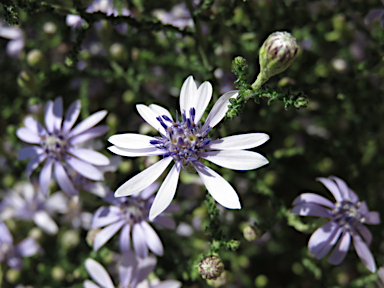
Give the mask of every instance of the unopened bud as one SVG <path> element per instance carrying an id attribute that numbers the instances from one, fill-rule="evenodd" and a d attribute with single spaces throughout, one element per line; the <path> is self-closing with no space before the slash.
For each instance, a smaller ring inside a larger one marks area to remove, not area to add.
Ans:
<path id="1" fill-rule="evenodd" d="M 112 57 L 117 60 L 123 60 L 125 58 L 126 54 L 126 52 L 123 45 L 119 43 L 115 43 L 110 46 L 109 51 Z"/>
<path id="2" fill-rule="evenodd" d="M 260 229 L 254 226 L 248 225 L 243 230 L 243 234 L 244 238 L 248 241 L 252 241 L 255 240 L 260 237 L 261 233 Z"/>
<path id="3" fill-rule="evenodd" d="M 43 54 L 40 50 L 36 49 L 34 49 L 27 53 L 27 62 L 29 66 L 42 70 L 46 69 L 47 65 L 45 58 Z"/>
<path id="4" fill-rule="evenodd" d="M 223 272 L 219 277 L 215 279 L 207 280 L 207 282 L 210 286 L 215 287 L 221 287 L 227 284 L 227 277 L 228 279 L 227 273 L 228 272 L 224 271 Z"/>
<path id="5" fill-rule="evenodd" d="M 55 23 L 51 22 L 46 22 L 43 26 L 43 30 L 46 34 L 51 35 L 55 34 L 57 31 L 57 27 Z"/>
<path id="6" fill-rule="evenodd" d="M 218 278 L 222 273 L 224 270 L 224 265 L 220 258 L 221 257 L 219 257 L 215 255 L 209 255 L 211 256 L 207 256 L 202 260 L 200 261 L 198 269 L 199 270 L 199 274 L 205 279 L 209 279 L 209 280 Z"/>
<path id="7" fill-rule="evenodd" d="M 252 87 L 257 89 L 271 77 L 282 72 L 288 68 L 293 62 L 298 52 L 299 47 L 298 46 L 295 38 L 291 34 L 287 32 L 282 31 L 272 33 L 265 41 L 262 46 L 259 53 L 260 73 L 257 80 L 252 86 Z"/>

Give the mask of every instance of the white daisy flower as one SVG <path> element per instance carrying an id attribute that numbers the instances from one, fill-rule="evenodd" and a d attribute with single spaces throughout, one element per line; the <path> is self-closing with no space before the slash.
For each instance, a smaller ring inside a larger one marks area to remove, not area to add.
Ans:
<path id="1" fill-rule="evenodd" d="M 268 164 L 268 160 L 259 153 L 245 150 L 262 145 L 270 138 L 266 133 L 251 133 L 226 137 L 212 141 L 208 136 L 208 132 L 223 119 L 228 109 L 229 99 L 237 97 L 239 91 L 230 91 L 221 96 L 211 110 L 204 124 L 200 125 L 200 120 L 212 96 L 212 85 L 206 81 L 197 88 L 192 75 L 183 84 L 180 95 L 180 101 L 181 119 L 174 120 L 169 112 L 163 107 L 153 104 L 148 106 L 140 104 L 136 106 L 139 113 L 145 121 L 158 130 L 161 136 L 157 137 L 129 133 L 110 136 L 109 141 L 114 145 L 108 148 L 112 152 L 122 156 L 133 157 L 143 156 L 162 155 L 163 159 L 154 164 L 130 179 L 118 188 L 115 193 L 115 197 L 127 196 L 132 195 L 148 187 L 162 174 L 172 161 L 175 163 L 160 187 L 150 210 L 149 219 L 152 220 L 169 206 L 175 194 L 181 168 L 192 167 L 196 170 L 208 191 L 217 202 L 228 209 L 240 209 L 241 205 L 237 194 L 233 187 L 222 177 L 210 168 L 201 163 L 200 159 L 205 159 L 223 167 L 236 170 L 252 170 Z"/>

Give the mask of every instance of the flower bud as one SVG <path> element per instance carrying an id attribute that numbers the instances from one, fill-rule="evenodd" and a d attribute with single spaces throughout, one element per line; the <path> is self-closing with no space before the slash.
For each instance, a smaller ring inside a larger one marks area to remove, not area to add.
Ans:
<path id="1" fill-rule="evenodd" d="M 271 77 L 284 71 L 291 65 L 295 58 L 297 54 L 299 48 L 297 44 L 296 40 L 290 33 L 281 31 L 272 33 L 265 41 L 262 46 L 259 53 L 260 73 L 257 78 L 256 82 L 252 85 L 253 89 L 257 89 Z"/>
<path id="2" fill-rule="evenodd" d="M 199 273 L 204 279 L 215 279 L 219 277 L 222 273 L 224 270 L 224 265 L 220 258 L 216 255 L 209 255 L 211 256 L 207 256 L 202 260 L 201 260 L 198 267 Z"/>
<path id="3" fill-rule="evenodd" d="M 27 55 L 27 62 L 30 67 L 32 67 L 37 68 L 41 70 L 45 70 L 47 68 L 47 64 L 45 60 L 45 58 L 43 54 L 40 50 L 36 49 L 32 49 L 34 50 L 29 51 Z"/>
<path id="4" fill-rule="evenodd" d="M 254 226 L 248 225 L 243 229 L 243 234 L 244 238 L 248 241 L 252 241 L 255 240 L 260 237 L 261 233 L 260 229 Z"/>

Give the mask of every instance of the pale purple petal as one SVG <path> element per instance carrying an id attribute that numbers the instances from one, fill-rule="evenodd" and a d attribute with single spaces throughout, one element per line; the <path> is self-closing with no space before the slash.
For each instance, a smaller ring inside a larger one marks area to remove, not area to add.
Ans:
<path id="1" fill-rule="evenodd" d="M 60 162 L 56 161 L 54 167 L 54 173 L 59 186 L 66 193 L 71 196 L 74 196 L 78 194 L 78 193 L 69 177 L 68 177 L 67 173 L 64 168 L 61 164 Z"/>
<path id="2" fill-rule="evenodd" d="M 149 275 L 154 269 L 157 263 L 156 257 L 152 256 L 154 255 L 150 255 L 144 259 L 140 259 L 138 265 L 137 269 L 137 273 L 134 274 L 131 285 L 133 286 L 131 287 L 136 287 L 136 285 L 142 282 L 146 279 L 147 279 Z"/>
<path id="3" fill-rule="evenodd" d="M 204 125 L 202 129 L 204 131 L 209 127 L 213 128 L 215 126 L 223 119 L 228 109 L 229 101 L 230 98 L 236 98 L 238 95 L 238 91 L 233 90 L 235 91 L 230 91 L 224 94 L 217 100 L 209 114 Z"/>
<path id="4" fill-rule="evenodd" d="M 52 102 L 51 100 L 47 102 L 45 108 L 45 119 L 44 117 L 45 122 L 45 126 L 48 132 L 53 133 L 54 131 L 54 125 L 56 118 L 53 111 L 53 105 L 54 107 L 53 100 Z"/>
<path id="5" fill-rule="evenodd" d="M 353 202 L 355 203 L 359 201 L 359 197 L 357 195 L 353 190 L 349 188 L 348 191 L 349 195 L 349 199 Z"/>
<path id="6" fill-rule="evenodd" d="M 180 96 L 180 107 L 181 113 L 186 113 L 187 119 L 189 116 L 189 112 L 190 108 L 194 107 L 193 104 L 196 103 L 197 92 L 197 88 L 193 78 L 193 76 L 189 76 L 184 82 L 181 89 Z"/>
<path id="7" fill-rule="evenodd" d="M 153 285 L 151 285 L 151 288 L 180 288 L 182 284 L 181 282 L 174 280 L 167 280 L 165 281 L 161 281 L 163 282 Z"/>
<path id="8" fill-rule="evenodd" d="M 332 193 L 335 198 L 335 199 L 337 202 L 341 202 L 343 199 L 340 191 L 338 187 L 335 183 L 335 182 L 329 179 L 325 178 L 324 178 L 318 177 L 320 178 L 316 178 L 316 180 L 322 182 L 325 187 Z"/>
<path id="9" fill-rule="evenodd" d="M 210 82 L 206 81 L 207 82 L 202 83 L 197 90 L 197 95 L 196 99 L 194 104 L 193 102 L 193 107 L 195 107 L 195 123 L 198 123 L 203 115 L 211 99 L 212 95 L 212 86 Z"/>
<path id="10" fill-rule="evenodd" d="M 90 258 L 85 259 L 85 267 L 88 273 L 94 281 L 104 288 L 113 288 L 115 287 L 108 273 L 101 264 Z"/>
<path id="11" fill-rule="evenodd" d="M 304 193 L 295 198 L 295 199 L 292 204 L 292 205 L 296 205 L 306 203 L 312 203 L 328 207 L 332 209 L 336 208 L 335 207 L 335 205 L 329 200 L 319 195 L 312 193 Z"/>
<path id="12" fill-rule="evenodd" d="M 158 140 L 155 138 L 150 136 L 138 134 L 128 133 L 124 134 L 120 134 L 111 136 L 108 140 L 110 142 L 114 145 L 118 146 L 120 148 L 133 149 L 137 149 L 152 148 L 153 146 L 154 145 L 149 142 L 152 140 Z"/>
<path id="13" fill-rule="evenodd" d="M 133 242 L 134 250 L 137 255 L 142 258 L 146 258 L 148 255 L 148 248 L 146 242 L 146 236 L 141 225 L 137 224 L 133 224 L 132 234 L 132 238 Z"/>
<path id="14" fill-rule="evenodd" d="M 96 165 L 109 165 L 110 163 L 108 158 L 104 155 L 96 151 L 88 149 L 80 148 L 69 147 L 67 151 L 78 158 L 87 162 Z"/>
<path id="15" fill-rule="evenodd" d="M 57 192 L 53 194 L 45 201 L 45 209 L 48 213 L 52 213 L 56 212 L 63 213 L 63 214 L 68 212 L 68 202 L 67 204 L 68 197 L 66 197 L 63 193 L 59 192 Z"/>
<path id="16" fill-rule="evenodd" d="M 105 179 L 102 172 L 92 165 L 88 163 L 74 157 L 68 157 L 66 158 L 66 162 L 76 171 L 80 174 L 89 179 L 97 181 L 101 181 Z"/>
<path id="17" fill-rule="evenodd" d="M 314 254 L 314 255 L 318 260 L 324 257 L 336 243 L 342 231 L 342 229 L 335 222 L 331 221 L 322 226 L 315 231 L 310 238 L 308 244 L 309 251 Z"/>
<path id="18" fill-rule="evenodd" d="M 348 251 L 350 245 L 351 239 L 350 233 L 347 231 L 345 231 L 340 238 L 337 244 L 328 259 L 328 262 L 334 265 L 339 265 L 344 259 Z"/>
<path id="19" fill-rule="evenodd" d="M 333 217 L 334 215 L 331 210 L 328 209 L 315 203 L 301 203 L 303 204 L 299 204 L 291 209 L 291 213 L 303 216 L 326 217 Z"/>
<path id="20" fill-rule="evenodd" d="M 121 287 L 129 287 L 132 281 L 132 278 L 134 270 L 138 264 L 137 257 L 132 250 L 131 250 L 126 253 L 121 254 L 121 261 L 119 267 L 118 266 L 119 272 L 119 278 Z M 131 285 L 131 287 L 136 287 L 132 285 Z"/>
<path id="21" fill-rule="evenodd" d="M 93 250 L 96 251 L 100 249 L 104 244 L 114 236 L 121 227 L 125 224 L 125 220 L 121 220 L 108 226 L 104 228 L 100 231 L 97 234 L 94 240 Z"/>
<path id="22" fill-rule="evenodd" d="M 44 153 L 45 154 L 41 154 L 29 161 L 29 163 L 27 165 L 26 170 L 27 178 L 29 178 L 32 173 L 39 165 L 42 162 L 46 159 L 47 155 Z"/>
<path id="23" fill-rule="evenodd" d="M 148 107 L 153 110 L 153 111 L 159 115 L 166 115 L 169 119 L 173 120 L 173 118 L 169 111 L 161 106 L 154 104 L 150 104 Z"/>
<path id="24" fill-rule="evenodd" d="M 49 188 L 49 184 L 51 179 L 52 172 L 53 160 L 52 158 L 48 158 L 48 159 L 44 165 L 40 173 L 39 179 L 39 183 L 41 191 L 45 197 L 48 195 Z"/>
<path id="25" fill-rule="evenodd" d="M 21 149 L 20 150 L 18 154 L 18 160 L 23 160 L 31 158 L 41 154 L 44 153 L 44 149 L 38 146 L 27 146 L 29 147 L 24 147 Z"/>
<path id="26" fill-rule="evenodd" d="M 35 239 L 31 238 L 28 237 L 19 243 L 15 248 L 15 253 L 20 256 L 23 257 L 29 257 L 35 254 L 40 250 L 40 246 L 37 243 Z"/>
<path id="27" fill-rule="evenodd" d="M 105 125 L 100 125 L 95 127 L 94 127 L 87 130 L 69 139 L 70 144 L 73 145 L 85 142 L 86 141 L 93 139 L 105 134 L 109 129 L 109 127 Z"/>
<path id="28" fill-rule="evenodd" d="M 101 110 L 103 111 L 99 111 L 91 115 L 85 119 L 77 125 L 69 132 L 68 137 L 70 138 L 79 134 L 93 127 L 97 124 L 106 116 L 108 112 L 105 110 Z"/>
<path id="29" fill-rule="evenodd" d="M 115 146 L 111 146 L 107 149 L 111 151 L 111 152 L 121 156 L 132 157 L 149 156 L 162 155 L 168 152 L 164 149 L 159 149 L 155 147 L 154 146 L 150 148 L 140 149 L 128 149 L 122 148 Z"/>
<path id="30" fill-rule="evenodd" d="M 54 101 L 53 109 L 53 113 L 55 118 L 54 127 L 55 131 L 60 131 L 61 129 L 62 120 L 63 116 L 63 102 L 62 97 L 57 97 Z"/>
<path id="31" fill-rule="evenodd" d="M 156 111 L 142 104 L 137 104 L 139 105 L 136 105 L 137 110 L 141 117 L 149 124 L 162 134 L 166 134 L 165 130 L 161 125 L 160 123 L 156 118 L 163 115 L 158 114 L 158 111 Z"/>
<path id="32" fill-rule="evenodd" d="M 374 258 L 367 245 L 358 234 L 353 234 L 352 237 L 353 237 L 353 241 L 356 252 L 363 263 L 367 268 L 367 269 L 373 273 L 377 272 L 376 271 L 376 266 Z"/>
<path id="33" fill-rule="evenodd" d="M 122 216 L 121 215 L 121 211 L 118 207 L 114 206 L 104 206 L 97 209 L 97 210 L 94 215 L 92 222 L 92 229 L 97 228 L 103 227 L 109 225 L 118 221 L 121 220 Z"/>
<path id="34" fill-rule="evenodd" d="M 67 134 L 73 126 L 76 121 L 77 120 L 80 113 L 81 108 L 81 104 L 80 100 L 77 100 L 71 104 L 66 113 L 66 114 L 62 127 L 62 132 L 65 134 Z"/>
<path id="35" fill-rule="evenodd" d="M 377 8 L 372 10 L 366 15 L 366 17 L 364 19 L 365 24 L 369 24 L 375 19 L 381 17 L 384 13 L 384 9 L 382 8 Z"/>
<path id="36" fill-rule="evenodd" d="M 375 225 L 377 225 L 381 223 L 380 216 L 379 212 L 373 211 L 372 212 L 368 212 L 365 216 L 366 220 L 365 221 L 366 224 Z"/>
<path id="37" fill-rule="evenodd" d="M 170 157 L 166 157 L 149 167 L 144 170 L 130 179 L 118 188 L 115 193 L 115 197 L 128 196 L 136 193 L 143 190 L 157 180 L 164 171 L 173 159 Z"/>
<path id="38" fill-rule="evenodd" d="M 162 256 L 164 252 L 163 246 L 159 237 L 155 231 L 147 222 L 143 221 L 140 224 L 146 237 L 146 241 L 147 245 L 152 252 L 158 256 Z"/>
<path id="39" fill-rule="evenodd" d="M 13 243 L 13 238 L 9 230 L 6 225 L 2 222 L 0 222 L 0 242 L 11 243 Z"/>
<path id="40" fill-rule="evenodd" d="M 364 240 L 368 246 L 369 246 L 372 240 L 372 235 L 368 228 L 366 226 L 362 225 L 358 225 L 357 227 L 357 231 L 361 234 L 362 237 L 363 235 Z"/>
<path id="41" fill-rule="evenodd" d="M 149 220 L 151 221 L 157 216 L 163 212 L 169 205 L 174 197 L 176 190 L 178 182 L 180 171 L 180 164 L 176 163 L 172 168 L 165 179 L 160 187 L 159 191 L 157 193 L 153 203 L 150 209 L 149 216 Z"/>
<path id="42" fill-rule="evenodd" d="M 34 215 L 33 219 L 35 224 L 48 234 L 53 235 L 57 234 L 58 230 L 58 227 L 54 220 L 49 215 L 46 211 L 42 210 L 38 210 Z"/>
<path id="43" fill-rule="evenodd" d="M 136 194 L 136 195 L 142 199 L 146 200 L 154 194 L 158 189 L 160 185 L 158 182 L 157 182 L 152 183 L 152 184 L 142 191 Z"/>
<path id="44" fill-rule="evenodd" d="M 339 188 L 339 190 L 341 194 L 343 199 L 350 199 L 349 191 L 350 189 L 345 182 L 345 181 L 335 176 L 331 176 L 328 178 L 334 180 Z"/>
<path id="45" fill-rule="evenodd" d="M 211 169 L 203 165 L 195 164 L 194 166 L 198 173 L 205 186 L 208 191 L 217 202 L 223 206 L 230 209 L 241 209 L 241 205 L 239 201 L 238 195 L 231 185 L 221 176 Z"/>
<path id="46" fill-rule="evenodd" d="M 122 229 L 119 236 L 119 243 L 120 251 L 123 253 L 128 253 L 130 250 L 131 252 L 130 237 L 131 227 L 129 224 L 125 224 Z"/>
<path id="47" fill-rule="evenodd" d="M 172 229 L 172 230 L 176 228 L 176 224 L 175 220 L 167 216 L 160 215 L 153 219 L 152 223 L 156 224 L 168 229 Z"/>
<path id="48" fill-rule="evenodd" d="M 200 152 L 199 151 L 198 156 L 211 162 L 222 167 L 235 170 L 250 170 L 254 169 L 259 168 L 269 163 L 267 159 L 259 153 L 245 150 L 224 150 L 220 151 L 216 151 Z"/>
<path id="49" fill-rule="evenodd" d="M 83 283 L 83 288 L 101 288 L 101 287 L 92 282 L 88 280 L 85 280 Z"/>
<path id="50" fill-rule="evenodd" d="M 24 127 L 20 127 L 22 128 L 17 129 L 16 134 L 19 139 L 27 143 L 34 144 L 40 144 L 41 140 L 41 137 L 33 131 L 32 131 L 29 129 Z"/>
<path id="51" fill-rule="evenodd" d="M 46 135 L 47 133 L 45 129 L 37 120 L 30 116 L 26 116 L 28 117 L 25 117 L 23 122 L 27 129 L 28 129 L 38 135 Z"/>
<path id="52" fill-rule="evenodd" d="M 269 135 L 264 133 L 249 133 L 245 134 L 230 136 L 215 140 L 210 143 L 204 147 L 205 149 L 216 150 L 233 150 L 248 149 L 256 147 L 261 145 L 270 139 Z"/>

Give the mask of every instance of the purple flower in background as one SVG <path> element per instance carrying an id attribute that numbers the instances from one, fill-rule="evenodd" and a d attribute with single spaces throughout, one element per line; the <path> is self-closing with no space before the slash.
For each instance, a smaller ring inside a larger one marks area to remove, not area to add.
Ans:
<path id="1" fill-rule="evenodd" d="M 58 226 L 51 216 L 57 212 L 64 213 L 67 209 L 67 200 L 63 193 L 57 192 L 46 198 L 30 183 L 21 183 L 12 190 L 6 194 L 0 205 L 1 220 L 12 218 L 27 221 L 32 221 L 45 232 L 52 235 L 56 234 L 58 231 Z"/>
<path id="2" fill-rule="evenodd" d="M 185 29 L 186 27 L 190 28 L 194 28 L 194 23 L 189 11 L 184 3 L 183 3 L 175 5 L 169 12 L 167 12 L 162 9 L 158 9 L 153 12 L 154 16 L 160 20 L 163 24 L 167 24 L 172 25 L 181 29 Z"/>
<path id="3" fill-rule="evenodd" d="M 350 243 L 352 238 L 355 249 L 358 255 L 367 269 L 373 273 L 376 271 L 376 265 L 373 256 L 368 247 L 372 239 L 371 232 L 362 224 L 367 224 L 376 225 L 380 223 L 380 217 L 378 212 L 371 212 L 364 201 L 360 201 L 354 191 L 350 189 L 344 181 L 336 177 L 332 176 L 328 178 L 317 178 L 318 181 L 322 182 L 333 195 L 337 203 L 333 203 L 324 197 L 311 193 L 303 193 L 294 200 L 291 212 L 303 216 L 328 217 L 331 221 L 322 226 L 315 231 L 309 240 L 308 247 L 310 252 L 314 254 L 317 259 L 321 259 L 336 245 L 327 261 L 334 265 L 340 264 L 345 257 L 349 249 Z"/>
<path id="4" fill-rule="evenodd" d="M 22 267 L 22 258 L 31 256 L 35 254 L 42 249 L 40 247 L 36 242 L 34 238 L 27 238 L 25 239 L 15 246 L 13 244 L 13 238 L 11 234 L 6 225 L 2 222 L 0 222 L 0 263 L 6 261 L 8 265 L 12 268 L 19 271 Z"/>
<path id="5" fill-rule="evenodd" d="M 374 21 L 377 18 L 379 18 L 380 27 L 383 29 L 384 29 L 384 8 L 378 8 L 371 10 L 366 16 L 364 20 L 367 25 Z M 381 1 L 384 6 L 384 0 L 381 0 Z"/>
<path id="6" fill-rule="evenodd" d="M 114 15 L 115 17 L 120 16 L 128 16 L 132 13 L 125 7 L 121 7 L 119 10 L 120 7 L 116 7 L 113 2 L 113 0 L 94 0 L 88 7 L 86 10 L 87 13 L 103 12 L 104 13 L 108 16 Z"/>
<path id="7" fill-rule="evenodd" d="M 148 276 L 154 269 L 157 262 L 155 257 L 150 255 L 144 259 L 141 259 L 132 253 L 123 254 L 119 267 L 119 281 L 118 285 L 114 285 L 111 278 L 108 273 L 101 264 L 90 258 L 87 258 L 85 262 L 85 268 L 91 277 L 98 285 L 88 280 L 84 281 L 84 288 L 115 288 L 113 287 L 130 288 L 143 287 L 150 288 L 177 288 L 181 287 L 181 283 L 174 280 L 168 280 L 160 282 L 156 279 L 151 281 L 146 280 Z"/>
<path id="8" fill-rule="evenodd" d="M 72 14 L 68 14 L 66 17 L 66 25 L 73 28 L 74 29 L 80 29 L 85 21 L 86 20 L 82 19 L 79 15 Z"/>
<path id="9" fill-rule="evenodd" d="M 181 168 L 191 168 L 196 170 L 208 191 L 219 204 L 230 209 L 240 209 L 241 207 L 237 193 L 227 181 L 214 171 L 200 162 L 201 159 L 205 159 L 223 167 L 236 170 L 252 170 L 265 165 L 269 162 L 265 157 L 256 152 L 244 150 L 259 146 L 268 140 L 269 136 L 264 133 L 252 133 L 240 135 L 230 136 L 212 141 L 208 137 L 208 132 L 223 119 L 228 109 L 229 99 L 237 97 L 239 91 L 230 91 L 221 96 L 215 104 L 208 116 L 204 125 L 199 123 L 212 95 L 212 85 L 208 82 L 204 82 L 198 89 L 191 75 L 183 84 L 180 95 L 181 120 L 174 120 L 169 112 L 162 107 L 154 104 L 147 106 L 141 104 L 136 106 L 139 113 L 145 121 L 159 131 L 161 137 L 152 137 L 144 135 L 130 133 L 111 136 L 109 140 L 114 146 L 107 148 L 112 152 L 122 156 L 134 157 L 143 156 L 162 155 L 163 159 L 138 174 L 119 187 L 115 193 L 115 197 L 128 196 L 134 194 L 146 188 L 158 178 L 172 161 L 176 162 L 160 187 L 150 211 L 149 220 L 153 219 L 168 207 L 175 194 Z"/>
<path id="10" fill-rule="evenodd" d="M 61 189 L 71 196 L 79 194 L 68 173 L 75 171 L 86 178 L 97 181 L 104 180 L 103 173 L 93 165 L 99 166 L 108 165 L 109 161 L 107 157 L 100 153 L 89 149 L 81 148 L 76 147 L 79 144 L 102 135 L 108 131 L 108 127 L 103 125 L 93 127 L 105 117 L 107 113 L 105 110 L 97 112 L 93 114 L 72 128 L 76 121 L 79 115 L 81 107 L 80 101 L 78 100 L 71 104 L 63 121 L 63 107 L 62 98 L 58 97 L 54 101 L 48 101 L 45 108 L 45 128 L 36 120 L 29 116 L 24 119 L 24 123 L 25 127 L 19 128 L 16 132 L 18 138 L 25 142 L 40 145 L 38 146 L 30 146 L 22 148 L 19 152 L 18 160 L 31 159 L 26 169 L 28 179 L 32 173 L 44 160 L 45 162 L 40 172 L 39 181 L 41 190 L 44 195 L 48 195 L 49 185 L 53 169 L 56 180 Z"/>
<path id="11" fill-rule="evenodd" d="M 112 191 L 103 199 L 113 205 L 101 207 L 95 212 L 92 223 L 91 229 L 105 227 L 96 236 L 94 242 L 94 251 L 98 250 L 102 246 L 121 229 L 119 243 L 120 249 L 122 253 L 128 253 L 131 249 L 131 233 L 132 237 L 133 247 L 136 254 L 142 258 L 147 258 L 149 248 L 156 255 L 163 256 L 163 247 L 160 239 L 152 227 L 148 223 L 148 211 L 153 199 L 151 197 L 158 187 L 158 183 L 153 183 L 149 187 L 144 190 L 129 197 L 114 198 Z M 174 220 L 167 216 L 161 215 L 152 222 L 173 230 L 175 226 Z"/>
<path id="12" fill-rule="evenodd" d="M 0 37 L 11 40 L 11 41 L 8 42 L 6 49 L 8 55 L 12 57 L 18 57 L 23 49 L 24 47 L 24 36 L 22 30 L 19 28 L 8 26 L 8 24 L 3 21 L 0 20 Z"/>

